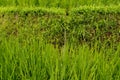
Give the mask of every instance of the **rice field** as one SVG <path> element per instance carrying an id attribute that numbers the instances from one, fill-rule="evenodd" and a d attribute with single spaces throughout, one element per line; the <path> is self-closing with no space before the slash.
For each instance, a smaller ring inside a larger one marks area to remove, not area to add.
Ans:
<path id="1" fill-rule="evenodd" d="M 86 5 L 89 6 L 89 5 L 96 6 L 106 6 L 119 5 L 120 1 L 118 0 L 0 0 L 0 6 L 19 6 L 24 7 L 22 6 L 27 7 L 31 7 L 31 6 L 33 7 L 37 6 L 42 7 L 59 7 L 63 8 L 70 7 L 78 7 Z"/>
<path id="2" fill-rule="evenodd" d="M 116 50 L 113 50 L 113 48 L 105 49 L 104 46 L 100 49 L 100 51 L 97 50 L 97 46 L 92 49 L 90 49 L 88 45 L 79 46 L 78 48 L 75 48 L 75 46 L 69 45 L 64 46 L 61 50 L 60 52 L 58 48 L 54 48 L 54 46 L 50 44 L 45 44 L 41 41 L 39 41 L 32 39 L 30 41 L 28 40 L 27 39 L 23 46 L 16 40 L 12 38 L 13 39 L 8 40 L 4 39 L 4 40 L 0 45 L 0 79 L 3 80 L 119 80 L 120 78 L 120 45 L 117 46 Z"/>
<path id="3" fill-rule="evenodd" d="M 120 13 L 119 8 L 120 10 L 119 0 L 61 0 L 0 0 L 0 80 L 120 80 Z"/>

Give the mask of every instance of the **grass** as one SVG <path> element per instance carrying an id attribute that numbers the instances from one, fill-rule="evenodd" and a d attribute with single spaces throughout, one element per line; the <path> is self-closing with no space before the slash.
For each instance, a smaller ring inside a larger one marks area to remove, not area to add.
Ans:
<path id="1" fill-rule="evenodd" d="M 104 6 L 109 5 L 119 5 L 120 1 L 118 0 L 113 0 L 115 1 L 111 0 L 1 0 L 0 2 L 0 6 L 29 6 L 27 7 L 32 6 L 47 7 L 60 7 L 65 8 L 69 6 L 70 7 L 79 7 L 84 5 L 88 5 L 86 6 L 91 5 L 97 5 L 95 6 L 101 5 L 99 6 L 104 5 Z"/>
<path id="2" fill-rule="evenodd" d="M 1 0 L 0 3 L 0 60 L 0 80 L 120 80 L 120 43 L 118 42 L 114 45 L 114 41 L 119 38 L 119 25 L 120 27 L 119 20 L 119 6 L 119 0 L 87 0 L 89 1 L 83 0 Z M 111 40 L 104 40 L 104 42 L 100 42 L 97 38 L 93 43 L 90 41 L 93 45 L 92 48 L 87 42 L 82 42 L 82 45 L 74 43 L 78 41 L 77 38 L 83 34 L 86 39 L 90 40 L 103 35 L 102 32 L 112 31 Z M 61 42 L 66 41 L 64 45 L 60 47 L 58 44 L 54 45 L 46 41 L 52 41 L 52 37 Z M 97 27 L 96 31 L 92 37 L 89 33 L 89 30 L 85 28 L 92 28 L 92 26 Z M 61 32 L 64 27 L 70 33 L 64 34 Z M 66 17 L 66 10 L 68 10 L 63 8 L 70 8 L 68 12 L 70 14 Z M 115 27 L 109 30 L 108 31 L 109 26 Z M 69 42 L 66 42 L 69 37 Z M 113 4 L 115 6 L 109 6 Z M 108 41 L 110 43 L 107 45 Z M 118 3 L 118 5 L 114 4 Z M 83 14 L 81 13 L 83 10 Z M 86 14 L 87 12 L 88 10 L 88 14 Z"/>
<path id="3" fill-rule="evenodd" d="M 65 13 L 67 9 L 63 8 L 55 7 L 45 8 L 47 7 L 39 7 L 41 6 L 37 7 L 31 7 L 33 6 L 29 7 L 27 6 L 23 8 L 24 7 L 16 6 L 17 7 L 13 6 L 4 6 L 6 7 L 2 6 L 0 8 L 0 12 L 6 12 L 4 13 L 9 12 L 13 12 L 11 11 L 15 12 L 16 11 L 20 12 L 35 11 L 39 11 L 40 10 L 49 12 L 59 14 L 60 13 L 65 14 Z M 100 11 L 101 9 L 101 11 L 110 13 L 111 12 L 115 12 L 115 13 L 119 12 L 120 5 L 106 6 L 98 5 L 100 6 L 90 5 L 88 6 L 86 5 L 78 7 L 77 8 L 71 7 L 69 10 L 69 14 L 72 14 L 70 12 L 73 11 L 73 12 L 76 11 L 83 11 L 87 12 L 88 10 L 91 11 Z"/>
<path id="4" fill-rule="evenodd" d="M 104 46 L 102 47 L 100 51 L 97 50 L 97 46 L 92 48 L 92 49 L 86 44 L 87 45 L 80 46 L 77 48 L 74 46 L 67 45 L 62 48 L 61 51 L 57 48 L 54 48 L 54 46 L 50 44 L 46 44 L 42 41 L 39 41 L 35 39 L 27 40 L 26 39 L 24 43 L 20 43 L 18 39 L 11 38 L 10 40 L 4 39 L 2 40 L 0 46 L 0 79 L 3 80 L 99 80 L 119 80 L 120 78 L 120 45 L 117 46 L 116 50 L 112 49 L 114 48 L 105 49 Z"/>

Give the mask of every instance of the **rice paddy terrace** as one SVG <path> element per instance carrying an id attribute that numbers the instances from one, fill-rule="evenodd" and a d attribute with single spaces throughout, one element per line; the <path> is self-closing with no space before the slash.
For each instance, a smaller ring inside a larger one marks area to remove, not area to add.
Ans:
<path id="1" fill-rule="evenodd" d="M 0 0 L 0 80 L 120 80 L 120 9 L 119 0 L 87 0 L 89 1 L 83 0 Z"/>

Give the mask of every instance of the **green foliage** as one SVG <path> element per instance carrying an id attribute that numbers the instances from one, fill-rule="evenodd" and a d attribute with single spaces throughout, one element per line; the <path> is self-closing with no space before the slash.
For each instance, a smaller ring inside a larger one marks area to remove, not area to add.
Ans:
<path id="1" fill-rule="evenodd" d="M 88 5 L 86 6 L 90 5 L 94 5 L 98 6 L 102 5 L 106 6 L 111 5 L 119 5 L 120 1 L 118 0 L 0 0 L 0 6 L 16 6 L 17 5 L 23 7 L 24 6 L 28 7 L 31 6 L 35 6 L 44 7 L 42 6 L 47 7 L 59 7 L 66 8 L 67 6 L 74 7 L 79 7 L 84 5 Z"/>
<path id="2" fill-rule="evenodd" d="M 88 45 L 80 46 L 77 48 L 76 48 L 72 45 L 67 45 L 62 48 L 61 51 L 57 48 L 54 48 L 54 46 L 50 44 L 45 44 L 43 40 L 38 40 L 33 37 L 25 39 L 23 37 L 24 42 L 20 42 L 19 39 L 13 38 L 15 37 L 10 37 L 9 39 L 3 38 L 1 42 L 0 43 L 0 79 L 3 80 L 9 79 L 14 80 L 28 80 L 26 79 L 35 80 L 69 80 L 87 80 L 85 79 L 91 80 L 95 79 L 96 80 L 112 80 L 110 79 L 119 80 L 120 78 L 120 57 L 119 55 L 120 51 L 120 47 L 119 43 L 115 51 L 113 48 L 106 49 L 104 45 L 98 52 L 97 47 L 98 46 L 96 46 L 91 49 L 90 49 Z"/>
<path id="3" fill-rule="evenodd" d="M 69 7 L 65 9 L 53 8 L 26 8 L 16 7 L 18 8 L 11 7 L 7 8 L 3 7 L 0 8 L 0 80 L 28 80 L 26 79 L 35 80 L 119 80 L 120 78 L 120 43 L 119 45 L 120 39 L 120 17 L 119 6 L 105 7 L 107 8 L 101 7 L 88 6 L 83 6 L 83 7 L 72 9 Z M 19 3 L 19 1 L 18 4 L 23 5 Z M 47 5 L 42 5 L 45 6 Z"/>
<path id="4" fill-rule="evenodd" d="M 24 8 L 22 11 L 21 8 L 11 8 L 7 10 L 8 9 L 1 9 L 1 25 L 0 30 L 1 28 L 1 33 L 3 33 L 7 36 L 10 36 L 15 34 L 18 36 L 26 37 L 35 36 L 37 37 L 42 36 L 48 43 L 52 43 L 55 45 L 62 46 L 67 43 L 73 43 L 79 45 L 86 43 L 91 45 L 97 41 L 101 42 L 100 43 L 108 41 L 109 42 L 113 44 L 114 44 L 118 43 L 120 38 L 119 37 L 120 32 L 119 29 L 120 24 L 119 11 L 119 7 L 107 8 L 92 8 L 85 7 L 77 9 L 72 9 L 66 12 L 66 10 L 58 9 L 51 9 L 53 8 L 46 9 L 38 8 L 34 8 L 28 9 L 30 8 Z M 114 9 L 114 11 L 110 11 L 110 9 Z M 10 22 L 12 21 L 13 23 Z"/>

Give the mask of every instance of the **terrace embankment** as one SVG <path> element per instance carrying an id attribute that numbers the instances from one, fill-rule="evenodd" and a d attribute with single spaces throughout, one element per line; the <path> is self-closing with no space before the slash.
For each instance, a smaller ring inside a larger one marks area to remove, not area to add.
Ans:
<path id="1" fill-rule="evenodd" d="M 0 37 L 1 35 L 0 41 L 4 37 L 8 38 L 12 36 L 20 40 L 24 40 L 34 38 L 38 40 L 40 39 L 44 39 L 45 42 L 51 43 L 55 45 L 61 46 L 67 43 L 77 45 L 86 43 L 91 45 L 95 43 L 96 41 L 99 43 L 105 43 L 109 45 L 111 44 L 115 44 L 119 43 L 120 39 L 120 15 L 119 6 L 105 7 L 104 7 L 84 6 L 83 7 L 71 9 L 66 13 L 66 9 L 54 8 L 23 8 L 25 9 L 19 8 L 13 8 L 15 7 L 8 8 L 4 7 L 3 9 L 1 6 L 0 11 Z"/>

